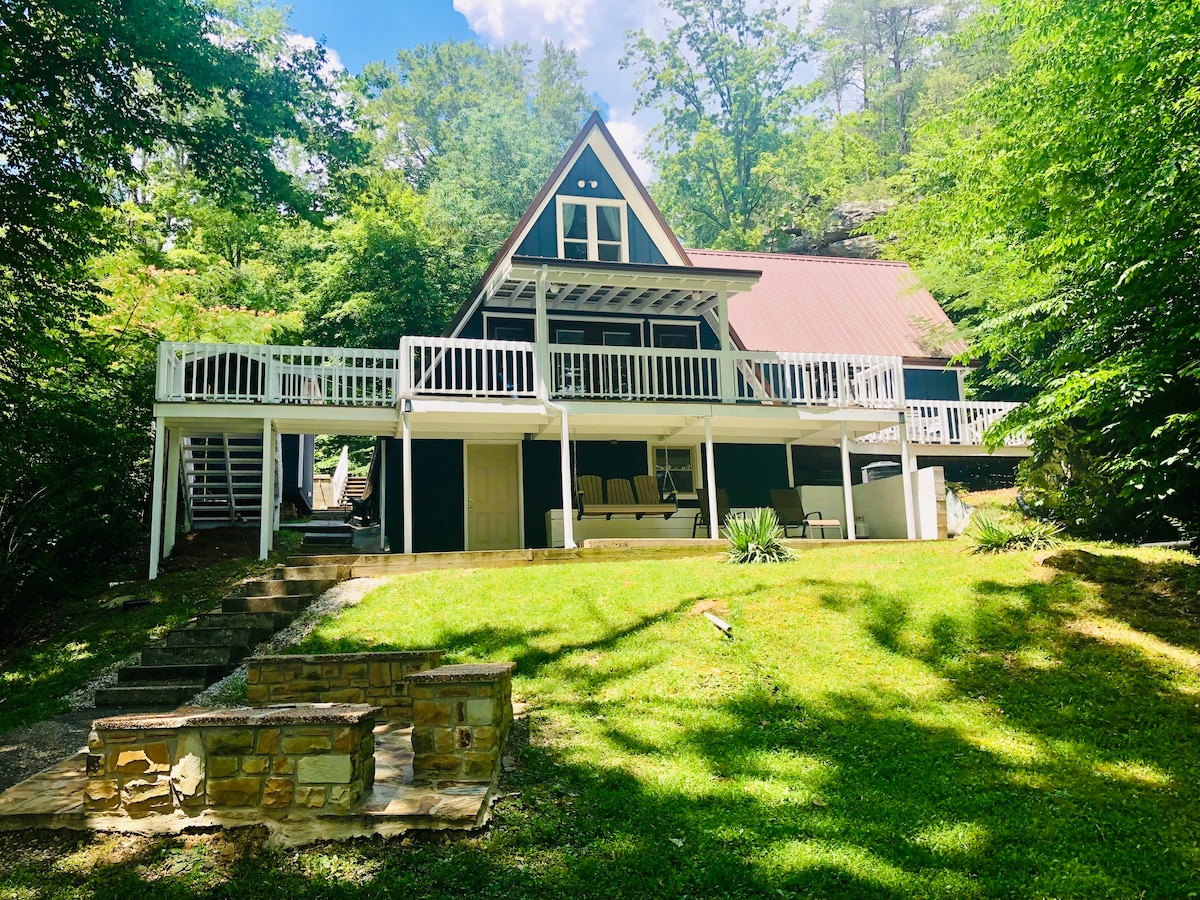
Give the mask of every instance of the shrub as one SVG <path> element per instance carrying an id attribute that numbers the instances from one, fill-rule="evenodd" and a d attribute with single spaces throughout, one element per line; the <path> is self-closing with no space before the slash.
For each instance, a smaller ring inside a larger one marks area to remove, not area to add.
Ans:
<path id="1" fill-rule="evenodd" d="M 1029 519 L 1013 522 L 1000 519 L 983 511 L 977 511 L 972 517 L 965 534 L 973 543 L 972 553 L 996 553 L 1018 550 L 1037 550 L 1054 548 L 1060 544 L 1061 527 L 1051 522 Z"/>
<path id="2" fill-rule="evenodd" d="M 756 508 L 744 517 L 728 516 L 725 525 L 725 536 L 732 543 L 727 555 L 730 563 L 762 563 L 786 561 L 794 558 L 794 554 L 784 543 L 784 529 L 780 526 L 773 510 L 768 508 Z"/>

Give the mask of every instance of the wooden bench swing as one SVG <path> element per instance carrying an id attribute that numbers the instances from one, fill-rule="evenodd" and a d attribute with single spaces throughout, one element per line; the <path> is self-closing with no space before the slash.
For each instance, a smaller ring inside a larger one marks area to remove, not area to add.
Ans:
<path id="1" fill-rule="evenodd" d="M 678 509 L 674 494 L 665 500 L 660 495 L 656 479 L 651 475 L 639 475 L 632 480 L 621 478 L 608 479 L 603 485 L 600 477 L 593 475 L 579 475 L 576 480 L 577 518 L 581 520 L 585 516 L 603 516 L 610 521 L 613 515 L 634 515 L 637 521 L 646 515 L 661 515 L 668 520 Z"/>

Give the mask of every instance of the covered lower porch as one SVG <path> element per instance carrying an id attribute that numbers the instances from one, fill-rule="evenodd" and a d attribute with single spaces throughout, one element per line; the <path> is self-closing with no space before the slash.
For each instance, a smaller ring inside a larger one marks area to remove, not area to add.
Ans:
<path id="1" fill-rule="evenodd" d="M 412 398 L 393 409 L 346 409 L 277 405 L 159 404 L 150 576 L 156 575 L 158 561 L 171 551 L 178 529 L 180 437 L 211 430 L 260 436 L 260 471 L 274 474 L 255 483 L 263 515 L 257 521 L 263 558 L 271 551 L 279 524 L 280 478 L 279 435 L 366 434 L 377 438 L 372 488 L 380 551 L 409 553 L 577 546 L 584 539 L 639 538 L 717 538 L 726 497 L 732 511 L 772 505 L 771 489 L 795 489 L 805 508 L 839 520 L 846 540 L 862 536 L 917 539 L 937 535 L 922 525 L 916 458 L 909 445 L 902 448 L 902 475 L 885 491 L 855 482 L 852 453 L 858 438 L 897 423 L 897 411 L 868 409 L 803 409 L 717 404 L 437 400 Z M 670 512 L 597 514 L 579 491 L 589 478 L 613 491 L 612 482 L 633 482 L 652 478 L 658 502 L 671 505 Z M 839 471 L 811 479 L 809 456 L 820 451 L 826 462 L 836 452 Z M 822 529 L 811 537 L 837 537 L 837 533 Z"/>

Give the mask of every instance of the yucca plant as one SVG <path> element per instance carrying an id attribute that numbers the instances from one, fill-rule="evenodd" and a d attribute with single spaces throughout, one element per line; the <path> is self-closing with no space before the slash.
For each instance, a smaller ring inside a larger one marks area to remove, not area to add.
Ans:
<path id="1" fill-rule="evenodd" d="M 1018 550 L 1036 550 L 1051 549 L 1059 545 L 1062 528 L 1054 523 L 1032 519 L 1027 519 L 1014 523 L 1002 520 L 979 510 L 972 517 L 964 536 L 973 542 L 972 553 L 996 553 Z"/>
<path id="2" fill-rule="evenodd" d="M 727 555 L 730 563 L 764 563 L 786 561 L 794 558 L 792 551 L 784 544 L 785 534 L 773 510 L 769 508 L 755 508 L 744 517 L 729 516 L 725 523 L 724 532 L 731 545 Z"/>

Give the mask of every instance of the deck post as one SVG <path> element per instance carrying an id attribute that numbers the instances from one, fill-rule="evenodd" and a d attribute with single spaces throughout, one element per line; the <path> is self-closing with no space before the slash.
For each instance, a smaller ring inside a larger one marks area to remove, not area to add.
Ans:
<path id="1" fill-rule="evenodd" d="M 262 435 L 262 472 L 260 502 L 260 533 L 259 558 L 264 560 L 269 557 L 272 547 L 274 517 L 275 439 L 272 419 L 264 417 Z"/>
<path id="2" fill-rule="evenodd" d="M 413 536 L 412 468 L 412 451 L 411 428 L 409 415 L 406 411 L 402 416 L 402 479 L 403 501 L 403 529 L 404 533 L 403 550 L 405 554 L 412 554 L 414 545 Z"/>
<path id="3" fill-rule="evenodd" d="M 568 413 L 564 407 L 561 412 L 560 474 L 561 480 L 563 520 L 563 545 L 565 549 L 571 549 L 577 546 L 573 534 L 573 503 L 571 469 L 571 454 Z"/>
<path id="4" fill-rule="evenodd" d="M 180 430 L 178 426 L 168 429 L 167 433 L 164 527 L 162 557 L 170 557 L 176 541 L 177 523 L 177 510 L 179 499 L 179 483 L 181 447 L 181 437 Z"/>
<path id="5" fill-rule="evenodd" d="M 784 444 L 785 453 L 787 476 L 789 488 L 796 488 L 793 458 L 793 449 L 794 442 L 789 441 Z"/>
<path id="6" fill-rule="evenodd" d="M 900 412 L 898 430 L 900 449 L 907 536 L 910 541 L 917 538 L 912 476 L 914 469 L 909 449 L 906 418 L 905 412 Z"/>
<path id="7" fill-rule="evenodd" d="M 724 288 L 717 292 L 717 302 L 720 350 L 719 375 L 719 390 L 718 395 L 721 400 L 732 403 L 736 399 L 734 365 L 730 340 L 728 305 L 728 293 Z"/>
<path id="8" fill-rule="evenodd" d="M 710 538 L 716 540 L 720 538 L 720 530 L 721 524 L 718 520 L 718 512 L 716 490 L 715 465 L 713 445 L 711 416 L 705 418 L 705 452 L 706 456 L 705 465 L 705 478 L 707 490 L 708 508 L 707 512 L 710 528 Z"/>
<path id="9" fill-rule="evenodd" d="M 536 367 L 535 380 L 539 399 L 549 399 L 548 383 L 550 379 L 549 330 L 547 306 L 548 270 L 547 266 L 543 265 L 535 285 L 535 363 Z"/>
<path id="10" fill-rule="evenodd" d="M 150 554 L 148 579 L 153 580 L 157 578 L 161 551 L 161 539 L 163 508 L 163 462 L 166 425 L 163 416 L 157 416 L 155 420 L 152 479 Z"/>
<path id="11" fill-rule="evenodd" d="M 381 553 L 386 551 L 387 547 L 386 527 L 387 491 L 387 467 L 388 445 L 386 441 L 380 441 L 377 437 L 377 444 L 380 454 L 380 476 L 379 485 L 380 489 L 379 504 L 379 520 L 380 528 L 379 549 Z"/>
<path id="12" fill-rule="evenodd" d="M 844 421 L 841 425 L 841 460 L 846 524 L 845 535 L 848 540 L 856 540 L 855 518 L 850 459 L 850 442 L 848 428 Z"/>

